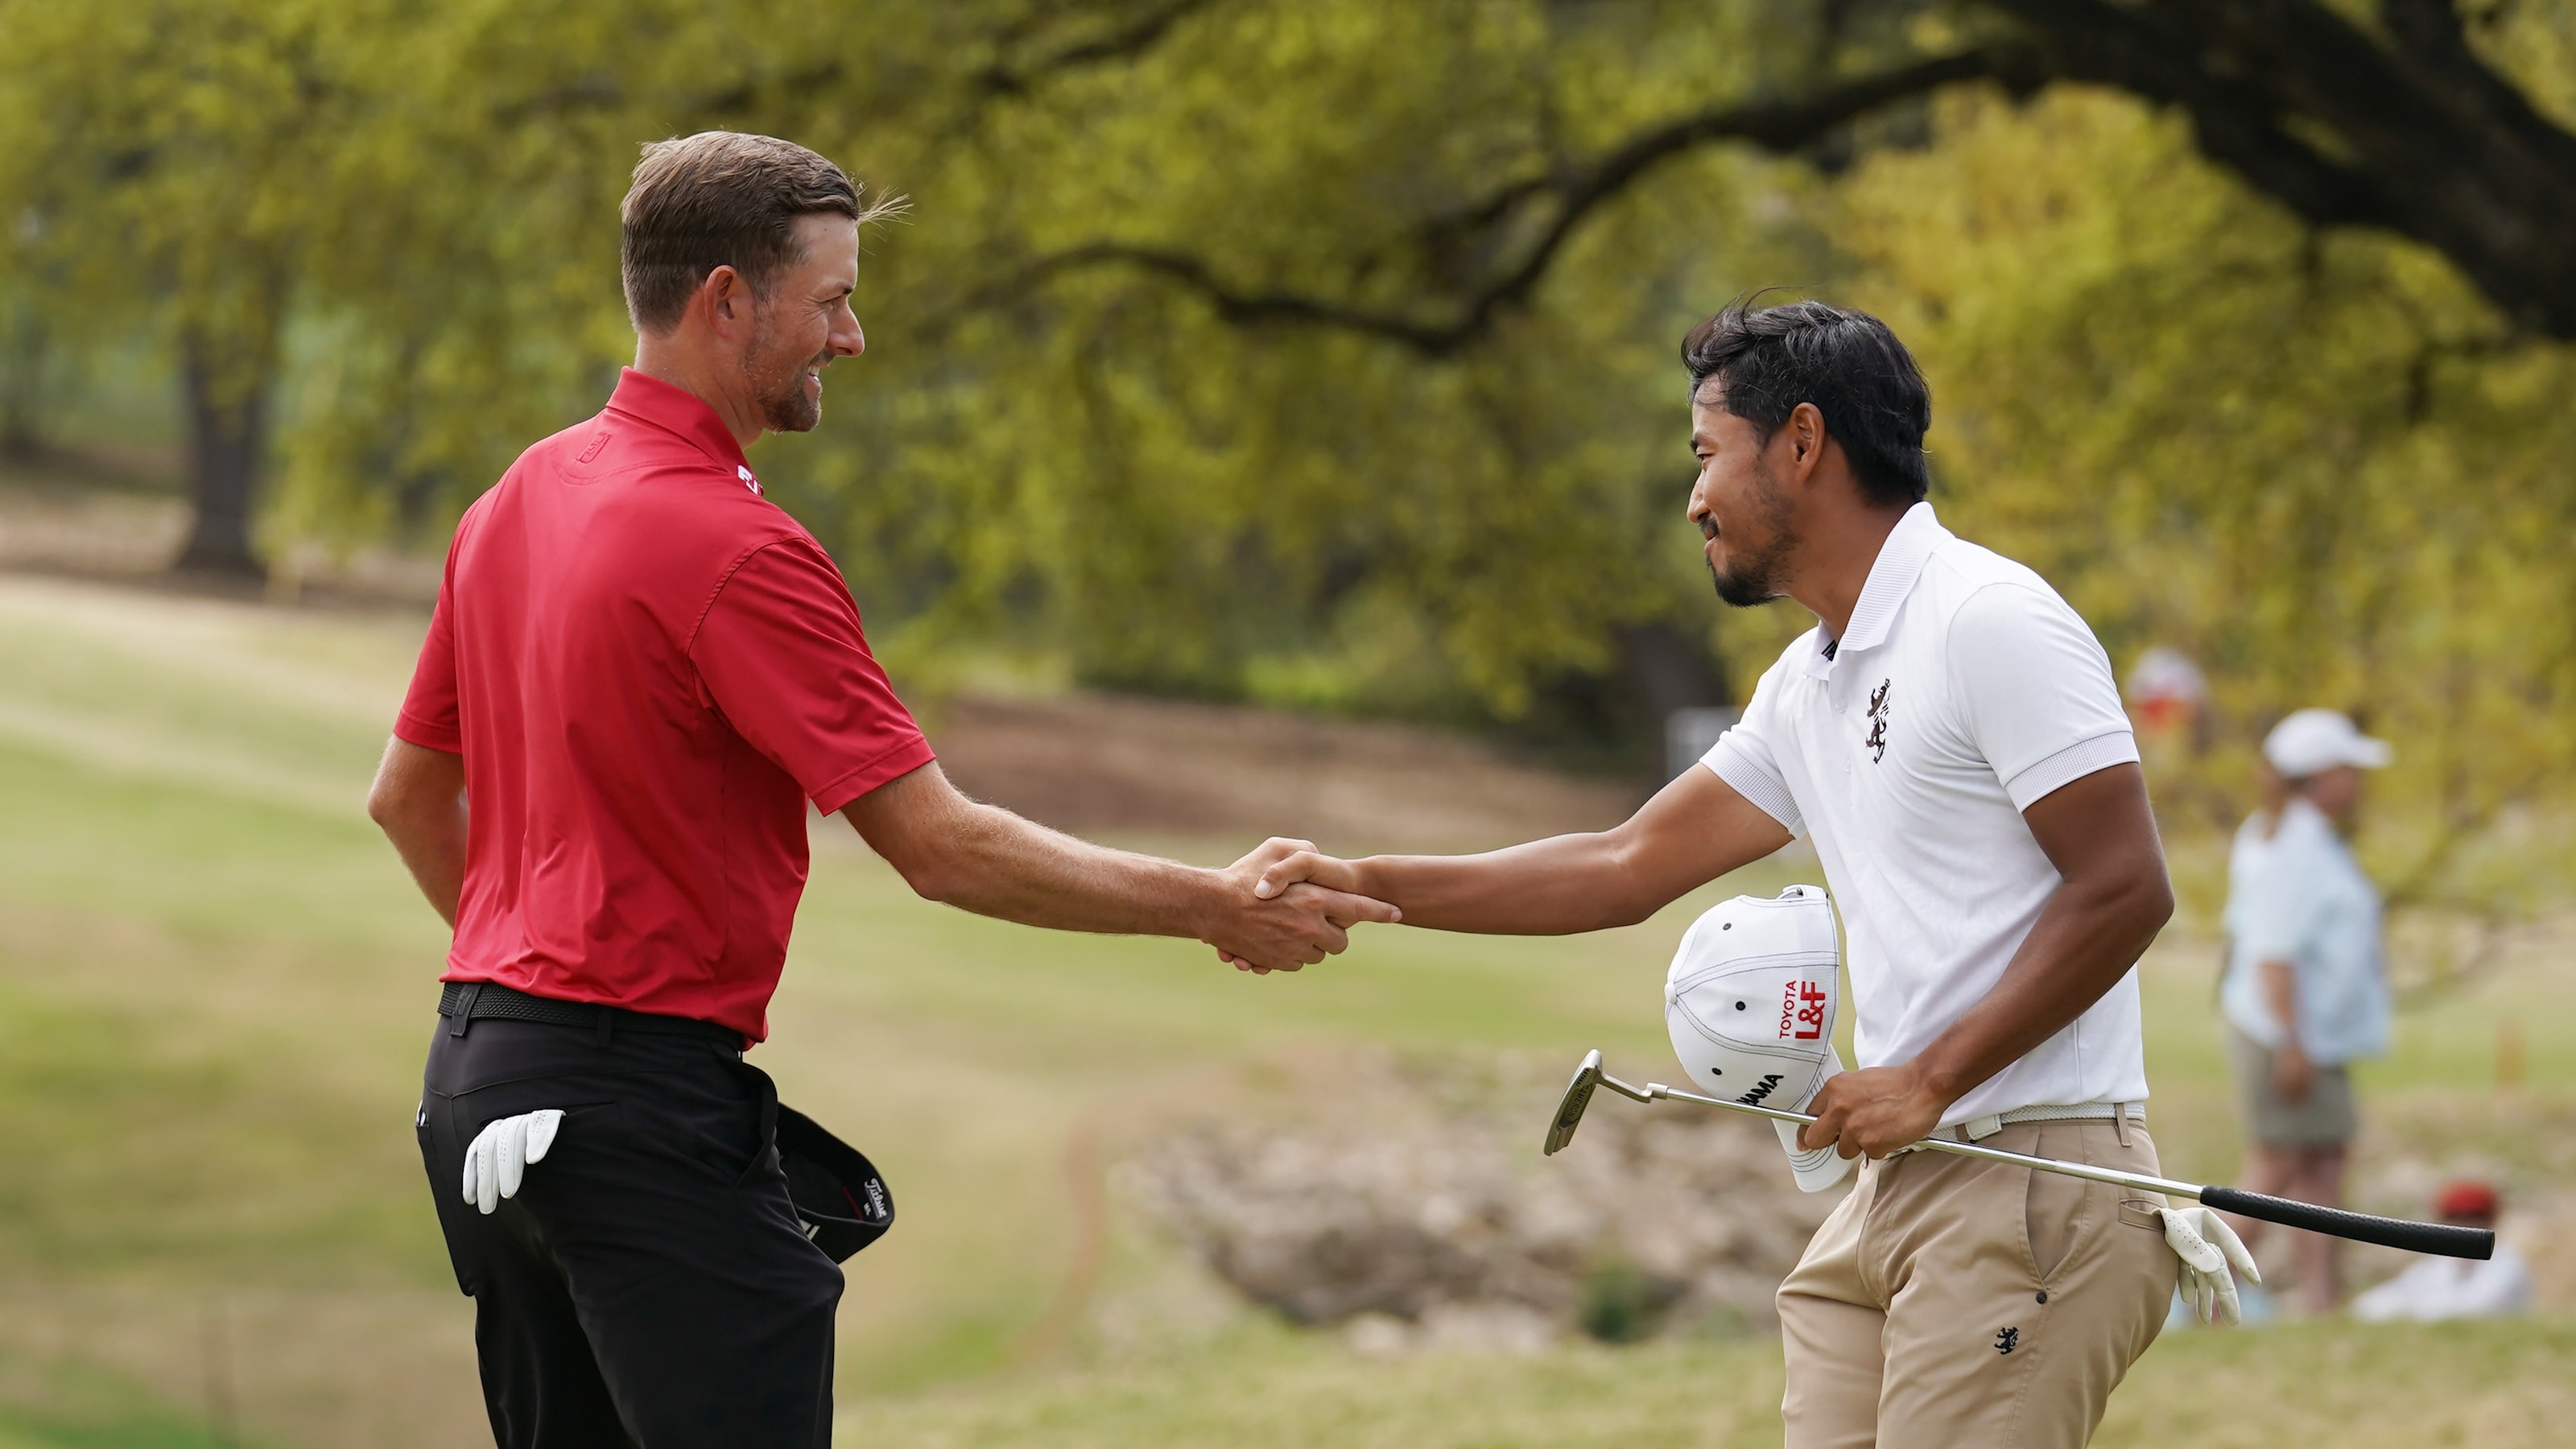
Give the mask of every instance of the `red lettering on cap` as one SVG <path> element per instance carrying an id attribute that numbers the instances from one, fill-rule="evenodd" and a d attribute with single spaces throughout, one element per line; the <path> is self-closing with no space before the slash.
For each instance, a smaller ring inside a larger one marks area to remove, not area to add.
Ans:
<path id="1" fill-rule="evenodd" d="M 1817 1040 L 1822 1036 L 1827 995 L 1819 983 L 1809 980 L 1795 980 L 1785 985 L 1779 1035 L 1782 1039 Z"/>

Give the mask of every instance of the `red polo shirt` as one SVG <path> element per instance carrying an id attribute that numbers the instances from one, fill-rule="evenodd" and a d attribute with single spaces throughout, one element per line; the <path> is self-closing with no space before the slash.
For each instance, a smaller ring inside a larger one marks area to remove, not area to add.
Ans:
<path id="1" fill-rule="evenodd" d="M 714 1021 L 760 1040 L 808 868 L 805 801 L 827 814 L 934 757 L 868 649 L 852 597 L 833 562 L 805 530 L 764 497 L 732 435 L 701 399 L 629 369 L 601 415 L 532 446 L 459 522 L 433 621 L 394 733 L 420 746 L 464 755 L 470 826 L 459 920 L 444 981 L 494 981 L 541 996 Z"/>

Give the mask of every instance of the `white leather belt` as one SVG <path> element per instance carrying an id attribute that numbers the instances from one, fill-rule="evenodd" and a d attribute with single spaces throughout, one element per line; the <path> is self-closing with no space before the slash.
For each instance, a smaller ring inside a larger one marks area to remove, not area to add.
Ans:
<path id="1" fill-rule="evenodd" d="M 1973 1118 L 1965 1123 L 1939 1129 L 1937 1133 L 1964 1142 L 1976 1142 L 1993 1135 L 2006 1126 L 2029 1122 L 2107 1120 L 2123 1117 L 2143 1122 L 2146 1114 L 2143 1103 L 2094 1102 L 2082 1104 L 2048 1104 L 2028 1106 Z"/>

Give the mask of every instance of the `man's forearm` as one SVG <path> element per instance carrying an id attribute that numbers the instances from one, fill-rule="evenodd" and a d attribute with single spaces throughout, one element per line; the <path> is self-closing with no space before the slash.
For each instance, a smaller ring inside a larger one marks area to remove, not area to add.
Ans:
<path id="1" fill-rule="evenodd" d="M 2072 781 L 2024 810 L 2036 840 L 2060 874 L 2061 882 L 1993 988 L 1910 1064 L 1919 1091 L 1946 1107 L 2060 1031 L 2113 988 L 2142 955 L 2173 912 L 2173 895 L 2139 766 L 2127 763 Z"/>
<path id="2" fill-rule="evenodd" d="M 1688 891 L 1780 848 L 1792 838 L 1788 830 L 1712 772 L 1695 766 L 1661 790 L 1629 820 L 1607 832 L 1563 835 L 1474 856 L 1382 856 L 1347 862 L 1308 855 L 1272 868 L 1267 880 L 1305 879 L 1390 903 L 1402 910 L 1407 924 L 1464 932 L 1531 935 L 1569 934 L 1640 922 Z"/>
<path id="3" fill-rule="evenodd" d="M 461 805 L 450 811 L 435 812 L 424 819 L 385 823 L 385 831 L 428 902 L 452 931 L 460 911 L 465 855 L 465 814 Z"/>
<path id="4" fill-rule="evenodd" d="M 1311 845 L 1274 839 L 1224 870 L 1210 870 L 1087 843 L 960 794 L 933 762 L 876 788 L 845 807 L 843 814 L 920 895 L 975 912 L 1042 927 L 1103 933 L 1183 936 L 1207 941 L 1225 958 L 1253 970 L 1295 969 L 1343 949 L 1354 923 L 1397 919 L 1391 907 L 1322 886 L 1299 885 L 1263 896 L 1253 889 L 1262 869 Z"/>
<path id="5" fill-rule="evenodd" d="M 369 813 L 386 835 L 428 901 L 452 930 L 458 918 L 466 859 L 469 814 L 461 757 L 396 739 L 390 741 L 367 801 Z"/>
<path id="6" fill-rule="evenodd" d="M 1577 834 L 1549 838 L 1483 854 L 1463 856 L 1378 856 L 1355 861 L 1355 891 L 1400 906 L 1408 924 L 1434 929 L 1499 935 L 1553 935 L 1577 933 L 1638 922 L 1673 897 L 1658 897 L 1607 834 Z"/>
<path id="7" fill-rule="evenodd" d="M 2291 962 L 2278 959 L 2267 959 L 2258 963 L 2259 980 L 2265 1002 L 2281 1032 L 2283 1046 L 2295 1049 L 2299 1046 L 2295 969 Z"/>
<path id="8" fill-rule="evenodd" d="M 1925 1089 L 1946 1107 L 2063 1029 L 2114 987 L 2143 954 L 2170 915 L 2171 895 L 2159 871 L 2153 878 L 2091 884 L 2062 884 L 1992 990 L 1914 1060 Z"/>
<path id="9" fill-rule="evenodd" d="M 924 895 L 975 913 L 1046 928 L 1112 934 L 1205 937 L 1227 891 L 1219 872 L 1158 858 L 1094 845 L 991 806 L 975 804 L 960 812 L 935 874 L 916 884 Z"/>
<path id="10" fill-rule="evenodd" d="M 1993 988 L 1911 1061 L 1845 1072 L 1826 1082 L 1810 1106 L 1818 1121 L 1800 1130 L 1799 1144 L 1883 1157 L 1924 1136 L 1963 1097 L 2072 1022 L 2121 980 L 2172 914 L 2173 898 L 2140 769 L 2133 762 L 2104 769 L 2062 786 L 2022 812 L 2061 880 Z"/>

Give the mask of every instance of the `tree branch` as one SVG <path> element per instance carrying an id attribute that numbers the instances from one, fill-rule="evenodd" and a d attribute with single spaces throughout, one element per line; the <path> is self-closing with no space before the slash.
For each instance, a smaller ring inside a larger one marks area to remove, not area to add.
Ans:
<path id="1" fill-rule="evenodd" d="M 1211 0 L 1171 0 L 1161 7 L 1130 18 L 1126 22 L 1088 40 L 1076 42 L 1016 68 L 999 58 L 976 75 L 977 86 L 992 95 L 1025 96 L 1044 80 L 1065 71 L 1132 58 L 1152 48 L 1178 23 L 1206 7 Z"/>
<path id="2" fill-rule="evenodd" d="M 1569 167 L 1544 180 L 1515 180 L 1480 201 L 1424 223 L 1415 240 L 1430 251 L 1467 230 L 1498 228 L 1531 203 L 1553 201 L 1550 218 L 1512 262 L 1492 270 L 1461 294 L 1445 316 L 1408 315 L 1301 292 L 1238 286 L 1225 280 L 1206 259 L 1163 247 L 1101 241 L 1077 247 L 1034 261 L 994 297 L 1018 296 L 1058 276 L 1099 266 L 1123 266 L 1152 273 L 1198 294 L 1231 322 L 1320 324 L 1384 338 L 1433 356 L 1453 353 L 1487 332 L 1504 309 L 1527 299 L 1581 223 L 1662 162 L 1712 142 L 1736 139 L 1779 153 L 1793 152 L 1878 109 L 1963 81 L 1984 78 L 2032 80 L 2029 56 L 2006 48 L 1953 53 L 1839 85 L 1811 97 L 1712 109 L 1642 132 L 1586 164 Z"/>
<path id="3" fill-rule="evenodd" d="M 2576 338 L 2576 272 L 2564 260 L 2576 246 L 2576 140 L 2473 53 L 2450 0 L 2379 0 L 2385 40 L 2314 0 L 2167 0 L 2152 6 L 2089 0 L 1985 0 L 2027 27 L 2052 77 L 2108 85 L 2187 113 L 2202 151 L 2316 225 L 2376 225 L 2439 249 L 2518 325 L 2564 339 Z"/>
<path id="4" fill-rule="evenodd" d="M 1059 275 L 1102 267 L 1121 266 L 1153 274 L 1196 293 L 1230 323 L 1249 324 L 1289 322 L 1324 325 L 1385 338 L 1433 355 L 1454 350 L 1462 340 L 1450 327 L 1420 322 L 1303 293 L 1240 288 L 1221 280 L 1203 259 L 1169 249 L 1104 242 L 1076 247 L 1041 258 L 980 299 L 983 306 L 997 305 L 1035 290 Z"/>
<path id="5" fill-rule="evenodd" d="M 2520 329 L 2576 341 L 2576 143 L 2473 50 L 2453 0 L 2379 0 L 2379 30 L 2366 29 L 2318 0 L 1982 0 L 1984 9 L 2017 22 L 2025 39 L 1947 55 L 1831 87 L 1812 97 L 1715 108 L 1642 133 L 1587 163 L 1509 182 L 1475 202 L 1418 224 L 1408 242 L 1430 295 L 1450 298 L 1440 309 L 1376 308 L 1359 301 L 1232 283 L 1211 260 L 1166 247 L 1101 242 L 1042 259 L 1022 274 L 1028 284 L 1093 265 L 1138 267 L 1196 291 L 1235 321 L 1327 324 L 1388 338 L 1432 355 L 1454 351 L 1483 336 L 1503 310 L 1529 298 L 1581 223 L 1666 158 L 1728 139 L 1784 153 L 1810 146 L 1871 111 L 1963 81 L 1998 80 L 2024 94 L 2053 79 L 2105 85 L 2187 114 L 2200 150 L 2315 227 L 2374 226 L 2438 249 Z M 1204 0 L 1180 0 L 1108 38 L 1064 53 L 1084 57 L 1116 40 L 1143 46 Z M 1455 286 L 1439 285 L 1444 260 L 1484 251 L 1500 255 Z"/>

